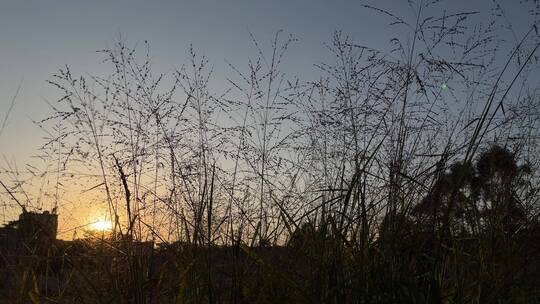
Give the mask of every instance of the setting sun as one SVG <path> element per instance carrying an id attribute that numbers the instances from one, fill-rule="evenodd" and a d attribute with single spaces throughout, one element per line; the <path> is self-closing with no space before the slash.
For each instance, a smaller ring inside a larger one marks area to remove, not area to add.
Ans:
<path id="1" fill-rule="evenodd" d="M 108 220 L 99 220 L 91 224 L 91 228 L 94 230 L 103 231 L 111 230 L 112 228 L 112 222 Z"/>

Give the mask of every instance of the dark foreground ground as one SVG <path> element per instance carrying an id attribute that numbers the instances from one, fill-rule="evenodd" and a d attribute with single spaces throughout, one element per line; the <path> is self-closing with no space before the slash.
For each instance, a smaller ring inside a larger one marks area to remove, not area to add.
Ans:
<path id="1" fill-rule="evenodd" d="M 456 237 L 450 240 L 432 239 L 427 232 L 404 229 L 397 231 L 386 232 L 367 246 L 340 239 L 331 233 L 305 228 L 292 239 L 287 246 L 196 246 L 184 243 L 155 246 L 149 243 L 96 240 L 56 241 L 47 251 L 46 255 L 25 255 L 2 251 L 0 291 L 0 303 L 535 303 L 540 302 L 540 229 L 531 226 L 513 234 L 511 238 L 503 234 L 479 237 Z"/>

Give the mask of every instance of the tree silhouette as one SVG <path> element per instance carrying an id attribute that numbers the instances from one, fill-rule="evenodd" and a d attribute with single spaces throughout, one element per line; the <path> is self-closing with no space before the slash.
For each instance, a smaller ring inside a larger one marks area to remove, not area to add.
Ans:
<path id="1" fill-rule="evenodd" d="M 440 174 L 433 184 L 428 194 L 422 199 L 420 203 L 413 208 L 412 214 L 427 224 L 432 233 L 439 231 L 444 228 L 466 230 L 467 228 L 473 229 L 474 223 L 471 219 L 467 217 L 470 207 L 478 200 L 478 182 L 475 168 L 471 164 L 460 162 L 456 162 Z"/>
<path id="2" fill-rule="evenodd" d="M 477 233 L 483 228 L 496 226 L 506 232 L 514 232 L 518 227 L 520 222 L 526 218 L 526 214 L 517 194 L 521 175 L 527 172 L 526 167 L 518 165 L 514 154 L 507 149 L 498 145 L 493 145 L 479 156 L 475 164 L 460 162 L 455 162 L 440 174 L 436 179 L 427 195 L 413 208 L 412 215 L 420 219 L 434 233 L 446 230 L 456 233 Z"/>
<path id="3" fill-rule="evenodd" d="M 478 186 L 484 206 L 482 213 L 485 223 L 492 228 L 501 228 L 505 232 L 513 233 L 519 228 L 519 224 L 525 220 L 526 216 L 526 210 L 522 205 L 517 194 L 520 186 L 519 181 L 521 176 L 527 173 L 526 166 L 518 166 L 514 154 L 501 146 L 495 145 L 481 155 L 477 161 L 476 168 L 479 182 Z"/>

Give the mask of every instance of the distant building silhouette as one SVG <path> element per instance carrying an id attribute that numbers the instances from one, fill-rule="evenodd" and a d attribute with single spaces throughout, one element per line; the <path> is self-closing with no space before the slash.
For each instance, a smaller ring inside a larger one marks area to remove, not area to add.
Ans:
<path id="1" fill-rule="evenodd" d="M 53 244 L 55 242 L 58 229 L 58 215 L 47 211 L 42 213 L 34 212 L 30 212 L 23 210 L 18 220 L 9 222 L 8 224 L 0 228 L 0 250 L 7 251 L 16 252 L 20 254 L 31 254 L 44 255 Z"/>

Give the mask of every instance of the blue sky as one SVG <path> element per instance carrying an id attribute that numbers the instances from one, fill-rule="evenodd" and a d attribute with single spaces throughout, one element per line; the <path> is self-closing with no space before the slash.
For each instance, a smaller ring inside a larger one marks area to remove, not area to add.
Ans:
<path id="1" fill-rule="evenodd" d="M 183 63 L 190 43 L 211 59 L 218 79 L 229 72 L 226 62 L 241 66 L 245 64 L 247 58 L 256 54 L 250 40 L 249 31 L 262 42 L 270 41 L 277 30 L 282 29 L 300 38 L 290 51 L 286 68 L 289 73 L 300 75 L 313 75 L 316 70 L 313 65 L 325 59 L 328 54 L 323 46 L 330 38 L 333 31 L 342 30 L 358 42 L 384 50 L 393 34 L 393 28 L 388 27 L 389 19 L 361 6 L 368 4 L 388 9 L 401 16 L 412 17 L 413 13 L 405 0 L 363 1 L 324 1 L 316 0 L 294 1 L 251 1 L 245 0 L 217 1 L 1 1 L 0 6 L 0 97 L 0 120 L 4 117 L 12 97 L 22 80 L 22 87 L 4 133 L 0 137 L 0 154 L 21 164 L 28 162 L 42 142 L 43 133 L 31 122 L 48 116 L 49 108 L 46 101 L 52 102 L 58 96 L 56 90 L 46 83 L 52 74 L 67 64 L 75 74 L 90 74 L 102 72 L 104 68 L 99 62 L 99 56 L 93 51 L 110 46 L 121 34 L 131 45 L 148 39 L 157 71 L 167 72 Z M 448 11 L 475 10 L 487 11 L 492 4 L 492 0 L 451 0 L 445 6 Z M 529 17 L 522 18 L 523 11 L 509 9 L 509 17 L 519 30 L 530 23 Z"/>

